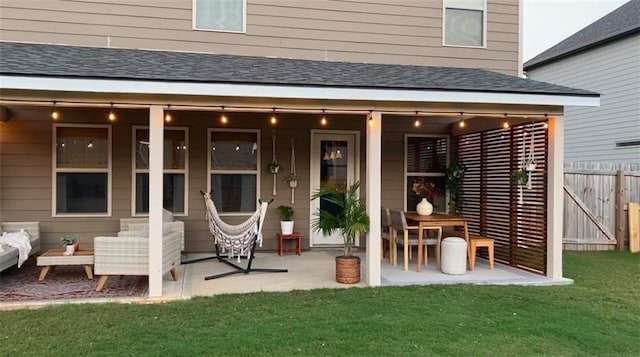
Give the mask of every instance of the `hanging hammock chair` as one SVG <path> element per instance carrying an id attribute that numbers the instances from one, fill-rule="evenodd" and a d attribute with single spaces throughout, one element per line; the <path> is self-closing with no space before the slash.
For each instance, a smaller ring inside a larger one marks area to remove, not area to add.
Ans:
<path id="1" fill-rule="evenodd" d="M 262 246 L 262 236 L 261 231 L 267 208 L 268 203 L 260 201 L 260 207 L 254 214 L 241 224 L 233 225 L 224 222 L 219 215 L 216 207 L 209 193 L 201 191 L 205 202 L 206 210 L 206 217 L 208 224 L 209 230 L 213 237 L 216 252 L 216 256 L 196 259 L 184 262 L 182 264 L 187 264 L 210 259 L 216 259 L 234 268 L 234 271 L 214 275 L 205 277 L 205 280 L 210 280 L 234 274 L 241 273 L 247 274 L 253 271 L 264 272 L 288 272 L 288 269 L 260 269 L 252 268 L 252 263 L 254 256 L 256 245 Z M 246 269 L 227 260 L 237 258 L 237 263 L 241 263 L 241 257 L 245 256 L 248 261 Z"/>

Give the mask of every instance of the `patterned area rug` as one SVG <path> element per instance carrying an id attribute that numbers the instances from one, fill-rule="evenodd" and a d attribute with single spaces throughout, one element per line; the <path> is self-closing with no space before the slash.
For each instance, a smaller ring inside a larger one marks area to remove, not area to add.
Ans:
<path id="1" fill-rule="evenodd" d="M 89 281 L 82 266 L 59 266 L 49 273 L 44 281 L 38 281 L 40 270 L 36 265 L 35 260 L 32 256 L 19 270 L 16 266 L 0 273 L 0 302 L 32 301 L 43 300 L 78 299 L 105 298 L 130 297 L 146 297 L 148 292 L 148 280 L 146 276 L 136 276 L 110 277 L 102 291 L 96 292 L 98 276 Z"/>

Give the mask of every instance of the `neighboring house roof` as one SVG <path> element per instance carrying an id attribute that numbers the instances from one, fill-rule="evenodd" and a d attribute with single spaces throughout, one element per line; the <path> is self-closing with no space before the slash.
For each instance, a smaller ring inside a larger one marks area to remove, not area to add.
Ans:
<path id="1" fill-rule="evenodd" d="M 640 0 L 632 0 L 589 25 L 566 39 L 528 61 L 524 65 L 524 71 L 531 70 L 569 56 L 585 51 L 594 47 L 603 45 L 622 38 L 635 34 L 640 33 Z"/>
<path id="2" fill-rule="evenodd" d="M 319 61 L 276 58 L 146 50 L 69 46 L 22 43 L 0 42 L 0 75 L 45 77 L 183 82 L 330 87 L 353 88 L 460 91 L 541 94 L 599 97 L 597 93 L 512 76 L 480 69 L 464 68 Z"/>

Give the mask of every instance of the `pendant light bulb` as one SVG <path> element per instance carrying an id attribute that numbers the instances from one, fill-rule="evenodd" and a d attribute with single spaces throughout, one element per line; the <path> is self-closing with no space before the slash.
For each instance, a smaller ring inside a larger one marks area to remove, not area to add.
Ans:
<path id="1" fill-rule="evenodd" d="M 225 108 L 226 107 L 222 106 L 221 107 L 222 112 L 220 116 L 220 121 L 222 124 L 226 124 L 228 123 L 228 119 L 225 114 Z"/>
<path id="2" fill-rule="evenodd" d="M 508 114 L 506 113 L 504 113 L 504 120 L 502 125 L 503 129 L 509 129 L 510 126 L 508 120 Z"/>
<path id="3" fill-rule="evenodd" d="M 172 121 L 172 117 L 170 111 L 170 105 L 167 105 L 167 109 L 165 115 L 165 122 L 169 123 L 170 122 Z"/>
<path id="4" fill-rule="evenodd" d="M 113 110 L 113 101 L 111 104 L 111 110 L 109 112 L 108 116 L 108 120 L 112 122 L 116 120 L 117 117 L 116 116 L 115 112 Z"/>
<path id="5" fill-rule="evenodd" d="M 421 126 L 421 123 L 419 119 L 415 119 L 414 123 L 414 127 L 418 128 L 419 127 Z"/>
<path id="6" fill-rule="evenodd" d="M 54 120 L 58 120 L 60 116 L 59 117 L 59 112 L 57 111 L 55 107 L 56 107 L 56 101 L 53 101 L 53 109 L 51 113 L 51 118 Z"/>
<path id="7" fill-rule="evenodd" d="M 277 122 L 276 113 L 275 115 L 276 111 L 276 108 L 274 107 L 273 108 L 272 107 L 273 113 L 270 119 L 270 123 L 273 125 L 275 125 Z"/>
<path id="8" fill-rule="evenodd" d="M 322 126 L 326 126 L 327 124 L 327 120 L 325 114 L 324 116 L 325 109 L 322 109 L 323 114 L 320 122 Z"/>
<path id="9" fill-rule="evenodd" d="M 460 112 L 460 116 L 459 127 L 462 128 L 466 127 L 466 124 L 464 120 L 463 113 L 464 112 Z"/>

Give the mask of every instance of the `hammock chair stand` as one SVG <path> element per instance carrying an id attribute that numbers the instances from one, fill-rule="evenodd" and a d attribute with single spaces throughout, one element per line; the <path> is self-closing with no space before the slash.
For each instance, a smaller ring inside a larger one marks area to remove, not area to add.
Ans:
<path id="1" fill-rule="evenodd" d="M 182 262 L 182 264 L 189 264 L 212 259 L 216 259 L 220 262 L 224 263 L 236 270 L 228 272 L 207 276 L 204 280 L 211 280 L 235 274 L 248 274 L 252 272 L 283 273 L 289 272 L 287 269 L 253 268 L 252 265 L 255 255 L 256 245 L 261 241 L 260 234 L 261 230 L 267 203 L 260 202 L 264 208 L 259 209 L 256 213 L 257 214 L 263 211 L 259 216 L 255 223 L 258 229 L 254 232 L 255 236 L 251 239 L 250 250 L 244 253 L 233 251 L 227 256 L 221 255 L 219 241 L 217 237 L 224 228 L 239 229 L 235 226 L 229 225 L 220 220 L 215 206 L 211 200 L 209 194 L 201 191 L 204 197 L 207 210 L 207 219 L 209 222 L 210 231 L 214 239 L 216 255 L 207 257 L 199 258 Z M 238 257 L 238 264 L 241 255 L 246 255 L 248 260 L 246 269 L 229 261 L 234 255 Z M 251 228 L 247 228 L 247 232 Z"/>

